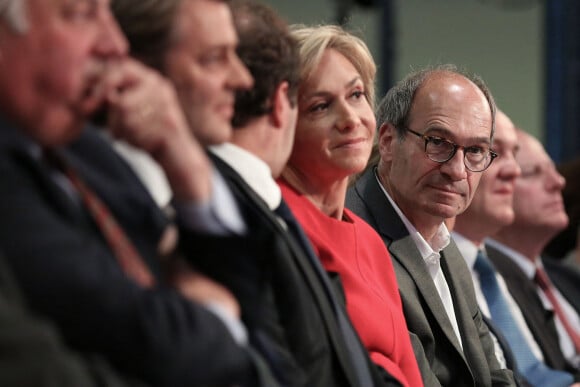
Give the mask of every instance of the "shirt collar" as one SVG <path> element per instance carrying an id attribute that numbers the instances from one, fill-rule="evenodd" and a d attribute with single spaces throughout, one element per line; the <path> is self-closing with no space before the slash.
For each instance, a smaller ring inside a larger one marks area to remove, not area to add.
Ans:
<path id="1" fill-rule="evenodd" d="M 450 242 L 450 234 L 444 223 L 441 223 L 433 239 L 433 244 L 429 245 L 422 235 L 417 230 L 414 226 L 403 213 L 385 189 L 379 179 L 375 170 L 375 177 L 381 189 L 401 219 L 414 242 L 419 250 L 422 257 L 425 260 L 434 255 L 440 256 L 440 251 L 447 247 Z"/>
<path id="2" fill-rule="evenodd" d="M 536 269 L 537 266 L 541 266 L 541 262 L 539 256 L 532 262 L 526 257 L 517 251 L 495 240 L 491 239 L 487 239 L 486 243 L 495 248 L 514 261 L 522 270 L 528 278 L 533 279 L 535 275 Z"/>
<path id="3" fill-rule="evenodd" d="M 262 160 L 253 154 L 242 148 L 232 143 L 225 143 L 220 145 L 210 146 L 210 150 L 224 161 L 241 176 L 244 180 L 266 203 L 271 210 L 277 209 L 281 201 L 281 192 L 279 187 L 273 178 L 269 166 Z"/>
<path id="4" fill-rule="evenodd" d="M 451 232 L 454 240 L 466 262 L 469 268 L 473 269 L 477 255 L 479 249 L 485 250 L 483 246 L 479 246 L 475 245 L 472 241 L 466 238 L 462 235 L 456 232 Z"/>

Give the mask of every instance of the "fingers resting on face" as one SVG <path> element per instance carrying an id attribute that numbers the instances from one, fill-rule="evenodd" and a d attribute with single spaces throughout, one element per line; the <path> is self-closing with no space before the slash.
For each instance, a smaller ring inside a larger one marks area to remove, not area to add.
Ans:
<path id="1" fill-rule="evenodd" d="M 184 141 L 191 138 L 187 124 L 181 109 L 175 92 L 169 81 L 153 70 L 132 59 L 126 59 L 114 65 L 108 66 L 101 77 L 99 89 L 103 93 L 106 106 L 108 119 L 107 126 L 112 135 L 148 152 L 153 153 L 166 146 L 168 142 Z"/>

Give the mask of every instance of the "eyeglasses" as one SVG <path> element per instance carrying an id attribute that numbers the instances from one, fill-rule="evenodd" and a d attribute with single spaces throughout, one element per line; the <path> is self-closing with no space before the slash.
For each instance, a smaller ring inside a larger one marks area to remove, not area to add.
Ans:
<path id="1" fill-rule="evenodd" d="M 440 137 L 421 134 L 406 127 L 401 128 L 423 139 L 425 143 L 424 151 L 430 160 L 440 163 L 444 163 L 453 158 L 459 148 L 462 148 L 464 152 L 464 163 L 467 169 L 473 172 L 481 172 L 487 169 L 498 155 L 486 146 L 463 146 L 459 145 Z"/>

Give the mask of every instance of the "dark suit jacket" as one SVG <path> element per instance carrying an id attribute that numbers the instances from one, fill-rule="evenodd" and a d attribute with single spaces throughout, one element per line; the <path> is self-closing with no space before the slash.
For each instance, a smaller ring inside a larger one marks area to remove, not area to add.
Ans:
<path id="1" fill-rule="evenodd" d="M 574 308 L 580 315 L 580 269 L 575 265 L 566 263 L 560 260 L 543 257 L 542 260 L 543 264 L 550 279 L 560 292 Z"/>
<path id="2" fill-rule="evenodd" d="M 37 318 L 27 310 L 17 286 L 3 256 L 0 255 L 0 384 L 4 387 L 118 387 L 128 386 L 137 387 L 145 387 L 143 384 L 125 379 L 113 370 L 101 359 L 95 356 L 84 358 L 68 350 L 63 343 L 57 331 L 48 323 Z"/>
<path id="3" fill-rule="evenodd" d="M 375 177 L 373 169 L 369 169 L 359 179 L 354 186 L 348 190 L 346 202 L 347 207 L 364 219 L 381 235 L 392 256 L 401 295 L 405 315 L 411 335 L 411 339 L 426 386 L 505 386 L 515 384 L 510 370 L 500 369 L 494 353 L 493 343 L 476 301 L 470 274 L 464 260 L 453 241 L 442 252 L 441 266 L 448 282 L 463 343 L 462 351 L 432 279 L 422 258 L 415 244 L 401 220 L 382 191 Z"/>
<path id="4" fill-rule="evenodd" d="M 513 298 L 519 306 L 530 330 L 543 353 L 545 363 L 554 369 L 563 370 L 573 373 L 578 381 L 578 371 L 569 365 L 560 349 L 558 336 L 555 325 L 553 312 L 545 310 L 541 300 L 537 294 L 536 285 L 531 281 L 514 261 L 492 246 L 487 245 L 486 249 L 489 257 L 498 271 L 503 277 Z"/>
<path id="5" fill-rule="evenodd" d="M 157 274 L 159 285 L 152 289 L 143 289 L 125 275 L 88 214 L 55 181 L 49 168 L 30 152 L 32 144 L 23 137 L 18 130 L 0 121 L 0 249 L 6 252 L 11 267 L 31 308 L 54 321 L 63 333 L 65 340 L 76 350 L 101 354 L 115 367 L 154 386 L 230 385 L 238 383 L 254 384 L 255 371 L 254 362 L 248 350 L 237 345 L 221 321 L 206 309 L 187 300 L 163 283 L 163 278 Z M 93 130 L 88 129 L 64 154 L 89 186 L 93 188 L 110 208 L 154 273 L 159 274 L 157 242 L 166 222 L 156 206 L 131 170 Z M 188 238 L 187 230 L 181 229 L 183 237 Z"/>
<path id="6" fill-rule="evenodd" d="M 301 379 L 294 377 L 294 385 L 315 386 L 359 386 L 353 368 L 330 297 L 319 276 L 303 247 L 280 223 L 276 216 L 238 173 L 217 156 L 213 156 L 215 165 L 228 182 L 243 212 L 251 233 L 260 237 L 251 236 L 242 249 L 255 259 L 254 264 L 264 273 L 253 277 L 263 279 L 261 295 L 247 295 L 243 288 L 244 278 L 227 277 L 220 268 L 233 264 L 212 260 L 214 267 L 204 263 L 204 269 L 224 281 L 229 288 L 233 289 L 239 300 L 249 329 L 263 332 L 275 340 L 279 354 L 284 353 L 295 361 L 300 369 Z M 382 378 L 371 367 L 376 386 L 391 386 L 400 385 L 389 375 L 384 374 Z M 257 297 L 261 297 L 262 311 L 254 307 Z M 247 272 L 248 269 L 240 268 L 229 273 Z M 367 356 L 367 364 L 370 368 L 370 360 Z"/>

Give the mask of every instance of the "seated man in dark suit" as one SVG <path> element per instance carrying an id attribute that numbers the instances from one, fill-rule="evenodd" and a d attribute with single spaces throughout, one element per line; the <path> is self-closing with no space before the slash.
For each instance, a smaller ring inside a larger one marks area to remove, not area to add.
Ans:
<path id="1" fill-rule="evenodd" d="M 563 199 L 566 212 L 569 218 L 569 223 L 567 227 L 556 234 L 546 246 L 543 255 L 555 260 L 562 262 L 563 269 L 572 268 L 572 272 L 580 273 L 580 166 L 580 155 L 571 160 L 565 161 L 557 166 L 557 170 L 566 180 L 566 184 L 562 192 Z"/>
<path id="2" fill-rule="evenodd" d="M 566 293 L 546 272 L 550 264 L 541 258 L 541 253 L 550 239 L 568 224 L 568 217 L 565 212 L 561 193 L 566 182 L 556 169 L 554 164 L 538 140 L 522 130 L 518 130 L 518 139 L 520 146 L 516 159 L 523 173 L 516 181 L 514 192 L 514 222 L 498 231 L 488 243 L 488 255 L 505 279 L 510 292 L 520 307 L 529 326 L 544 355 L 546 363 L 555 368 L 567 370 L 575 374 L 578 381 L 580 362 L 580 311 L 573 306 L 580 296 L 577 285 L 569 288 L 573 293 Z"/>
<path id="3" fill-rule="evenodd" d="M 497 271 L 487 256 L 484 242 L 487 237 L 514 221 L 513 198 L 514 185 L 521 172 L 516 160 L 519 144 L 514 124 L 504 113 L 498 110 L 496 117 L 496 127 L 493 146 L 499 156 L 483 175 L 473 199 L 468 209 L 456 218 L 453 236 L 472 274 L 477 300 L 484 315 L 492 319 L 492 323 L 506 339 L 506 353 L 512 349 L 516 362 L 513 369 L 519 370 L 524 381 L 531 386 L 556 386 L 569 387 L 574 379 L 572 374 L 551 368 L 545 364 L 543 356 L 526 323 L 521 310 L 511 296 L 502 276 Z"/>
<path id="4" fill-rule="evenodd" d="M 390 90 L 380 103 L 377 120 L 379 127 L 378 147 L 380 157 L 377 165 L 371 165 L 349 190 L 346 201 L 347 207 L 368 222 L 382 237 L 392 256 L 406 319 L 415 353 L 426 386 L 505 386 L 514 384 L 512 372 L 501 368 L 494 352 L 494 345 L 477 303 L 469 271 L 444 222 L 465 210 L 471 201 L 484 170 L 491 164 L 494 154 L 491 150 L 495 115 L 495 104 L 489 90 L 480 78 L 460 71 L 453 66 L 439 66 L 408 75 Z"/>
<path id="5" fill-rule="evenodd" d="M 212 194 L 210 161 L 192 136 L 173 89 L 162 77 L 127 57 L 127 44 L 112 16 L 107 0 L 54 1 L 8 0 L 0 5 L 0 194 L 0 244 L 32 310 L 53 320 L 70 346 L 77 351 L 101 354 L 116 370 L 154 386 L 239 385 L 277 385 L 272 381 L 258 381 L 271 375 L 245 343 L 235 299 L 223 287 L 187 269 L 167 271 L 172 262 L 158 248 L 168 222 L 132 172 L 94 130 L 84 128 L 87 118 L 102 106 L 107 106 L 111 132 L 150 153 L 163 168 L 174 193 L 182 241 L 192 235 L 190 223 L 198 222 L 203 211 Z M 206 13 L 222 31 L 234 32 L 226 3 L 208 0 L 214 7 Z M 233 90 L 222 106 L 225 111 L 233 109 Z M 180 248 L 178 253 L 190 259 L 197 252 Z M 224 49 L 227 56 L 235 56 L 235 44 Z"/>
<path id="6" fill-rule="evenodd" d="M 58 332 L 47 321 L 43 321 L 35 316 L 26 308 L 18 287 L 2 255 L 0 255 L 0 349 L 0 386 L 9 387 L 145 387 L 144 384 L 123 378 L 106 363 L 96 356 L 90 356 L 82 357 L 66 348 Z"/>

